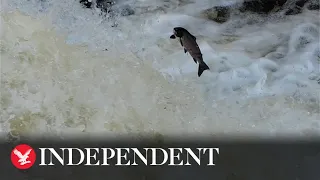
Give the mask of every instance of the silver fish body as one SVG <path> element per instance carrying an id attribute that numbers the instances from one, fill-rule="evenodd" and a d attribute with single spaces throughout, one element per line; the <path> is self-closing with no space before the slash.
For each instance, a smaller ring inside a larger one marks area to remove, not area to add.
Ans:
<path id="1" fill-rule="evenodd" d="M 185 53 L 188 52 L 191 56 L 193 59 L 195 63 L 199 63 L 198 76 L 200 77 L 204 70 L 209 70 L 209 68 L 203 60 L 202 54 L 200 49 L 196 41 L 196 37 L 194 36 L 185 29 L 181 27 L 175 27 L 174 30 L 174 34 L 170 36 L 171 39 L 175 39 L 177 37 L 179 38 L 180 44 L 184 47 L 184 51 Z"/>

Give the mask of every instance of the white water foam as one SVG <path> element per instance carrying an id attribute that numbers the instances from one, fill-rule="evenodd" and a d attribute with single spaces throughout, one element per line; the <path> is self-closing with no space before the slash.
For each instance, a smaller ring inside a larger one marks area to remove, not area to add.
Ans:
<path id="1" fill-rule="evenodd" d="M 111 136 L 123 134 L 180 135 L 206 134 L 217 135 L 236 135 L 253 134 L 257 136 L 307 136 L 320 134 L 319 98 L 319 85 L 315 80 L 320 77 L 319 68 L 319 23 L 315 17 L 320 13 L 307 11 L 299 15 L 287 17 L 262 17 L 256 15 L 248 18 L 232 17 L 232 20 L 222 25 L 200 18 L 196 13 L 217 3 L 206 1 L 191 3 L 184 1 L 180 5 L 176 2 L 132 1 L 132 5 L 140 14 L 108 20 L 102 18 L 96 10 L 82 8 L 78 2 L 65 0 L 45 1 L 34 0 L 26 1 L 17 0 L 9 1 L 1 0 L 1 132 L 13 136 L 26 135 L 45 136 L 50 135 L 63 137 L 76 134 L 86 136 L 100 134 Z M 197 77 L 197 66 L 189 55 L 184 53 L 178 41 L 168 39 L 174 26 L 183 26 L 195 35 L 210 71 L 205 71 L 201 77 Z M 253 19 L 257 22 L 250 25 L 246 24 Z M 111 27 L 116 21 L 117 27 Z"/>

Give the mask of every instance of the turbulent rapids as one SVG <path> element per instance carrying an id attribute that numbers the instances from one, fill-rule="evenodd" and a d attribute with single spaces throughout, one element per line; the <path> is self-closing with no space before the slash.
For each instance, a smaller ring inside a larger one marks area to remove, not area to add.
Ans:
<path id="1" fill-rule="evenodd" d="M 38 7 L 12 1 L 11 4 L 2 2 L 1 25 L 1 132 L 9 137 L 30 136 L 67 136 L 75 134 L 88 136 L 93 135 L 103 135 L 114 136 L 128 134 L 157 136 L 168 135 L 247 135 L 254 134 L 258 136 L 301 136 L 320 135 L 319 96 L 319 85 L 315 79 L 320 78 L 319 67 L 319 23 L 315 19 L 319 12 L 308 12 L 285 19 L 281 22 L 265 21 L 263 31 L 254 25 L 241 27 L 227 42 L 221 43 L 222 39 L 221 31 L 233 24 L 220 25 L 189 14 L 190 4 L 175 11 L 164 13 L 159 12 L 119 18 L 117 27 L 107 29 L 100 16 L 93 14 L 90 20 L 75 24 L 82 18 L 87 18 L 92 12 L 78 5 L 71 9 L 71 2 L 65 2 L 69 6 L 58 8 L 62 0 L 58 0 L 47 6 L 62 12 L 38 12 Z M 193 60 L 185 54 L 175 41 L 170 41 L 169 36 L 174 26 L 185 26 L 197 36 L 204 58 L 211 70 L 198 78 Z M 303 48 L 301 43 L 303 39 L 309 42 Z M 204 3 L 198 3 L 201 8 Z M 274 56 L 284 56 L 278 59 Z"/>

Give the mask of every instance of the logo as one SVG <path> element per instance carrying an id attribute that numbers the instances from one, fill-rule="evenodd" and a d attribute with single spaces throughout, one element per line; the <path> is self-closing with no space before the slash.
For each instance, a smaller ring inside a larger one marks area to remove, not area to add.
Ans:
<path id="1" fill-rule="evenodd" d="M 72 147 L 66 148 L 48 148 L 40 147 L 38 153 L 40 165 L 38 166 L 52 166 L 56 165 L 69 166 L 77 166 L 81 165 L 88 166 L 136 166 L 140 164 L 155 166 L 182 166 L 184 165 L 189 166 L 193 164 L 197 165 L 204 164 L 208 166 L 215 166 L 215 156 L 219 154 L 219 148 L 145 148 L 76 148 Z M 11 163 L 18 169 L 24 170 L 31 168 L 34 164 L 36 160 L 36 152 L 32 147 L 26 144 L 20 144 L 11 150 Z M 162 156 L 162 159 L 157 158 Z"/>
<path id="2" fill-rule="evenodd" d="M 12 150 L 11 155 L 11 161 L 14 166 L 19 169 L 29 169 L 35 162 L 36 158 L 36 154 L 33 148 L 26 144 L 21 144 L 19 145 L 18 145 Z"/>

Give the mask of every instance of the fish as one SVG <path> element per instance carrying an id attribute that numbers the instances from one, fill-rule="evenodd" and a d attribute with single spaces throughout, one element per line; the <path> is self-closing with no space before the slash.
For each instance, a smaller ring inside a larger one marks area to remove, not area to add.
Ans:
<path id="1" fill-rule="evenodd" d="M 179 41 L 181 45 L 183 48 L 184 53 L 186 53 L 188 52 L 191 56 L 196 64 L 198 63 L 199 64 L 198 69 L 198 77 L 200 77 L 205 70 L 210 70 L 210 69 L 204 61 L 203 58 L 201 51 L 196 41 L 196 37 L 184 28 L 182 27 L 177 27 L 173 28 L 173 33 L 170 37 L 170 39 L 174 39 L 179 38 Z"/>

